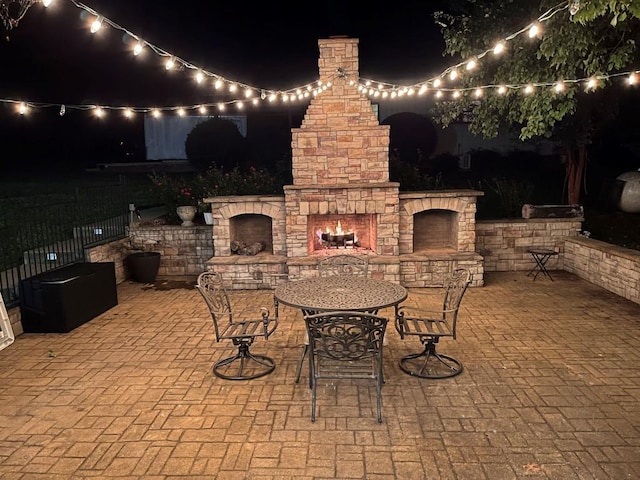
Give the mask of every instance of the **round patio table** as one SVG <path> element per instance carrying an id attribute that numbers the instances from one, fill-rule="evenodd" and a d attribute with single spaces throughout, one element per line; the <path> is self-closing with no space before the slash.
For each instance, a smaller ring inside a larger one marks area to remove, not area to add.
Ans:
<path id="1" fill-rule="evenodd" d="M 407 290 L 401 285 L 388 281 L 348 275 L 346 276 L 316 277 L 297 281 L 288 282 L 276 288 L 274 294 L 275 301 L 310 312 L 349 310 L 373 312 L 383 308 L 396 305 L 403 301 L 407 298 Z"/>

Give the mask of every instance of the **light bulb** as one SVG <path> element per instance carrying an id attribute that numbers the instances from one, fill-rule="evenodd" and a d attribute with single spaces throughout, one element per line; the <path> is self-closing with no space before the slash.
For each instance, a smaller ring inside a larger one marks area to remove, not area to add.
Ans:
<path id="1" fill-rule="evenodd" d="M 224 111 L 225 109 L 225 105 L 222 103 L 220 103 L 218 104 L 218 108 L 220 111 Z"/>
<path id="2" fill-rule="evenodd" d="M 66 112 L 66 108 L 64 104 L 60 105 L 59 116 L 64 116 Z"/>
<path id="3" fill-rule="evenodd" d="M 102 19 L 101 17 L 97 17 L 92 23 L 90 29 L 91 33 L 95 34 L 101 27 L 102 23 Z"/>
<path id="4" fill-rule="evenodd" d="M 438 88 L 441 84 L 441 79 L 439 78 L 437 79 L 433 82 L 433 86 L 436 88 Z"/>
<path id="5" fill-rule="evenodd" d="M 217 90 L 221 88 L 222 86 L 222 81 L 220 79 L 216 79 L 215 83 L 214 84 L 214 88 Z"/>
<path id="6" fill-rule="evenodd" d="M 248 87 L 245 91 L 245 98 L 251 98 L 253 94 L 253 91 L 249 88 Z"/>
<path id="7" fill-rule="evenodd" d="M 124 116 L 127 118 L 132 118 L 133 114 L 133 110 L 130 108 L 126 108 L 124 111 Z"/>
<path id="8" fill-rule="evenodd" d="M 630 85 L 633 85 L 637 83 L 637 77 L 635 72 L 632 72 L 627 79 L 627 83 Z"/>
<path id="9" fill-rule="evenodd" d="M 452 96 L 454 99 L 458 99 L 460 96 L 461 95 L 459 91 L 457 90 L 453 92 Z"/>
<path id="10" fill-rule="evenodd" d="M 569 11 L 570 15 L 574 16 L 579 10 L 581 5 L 580 4 L 580 0 L 571 0 L 569 7 Z"/>
<path id="11" fill-rule="evenodd" d="M 477 65 L 477 61 L 474 59 L 472 59 L 468 61 L 466 65 L 466 70 L 471 71 L 469 70 L 473 70 Z"/>
<path id="12" fill-rule="evenodd" d="M 20 115 L 24 115 L 27 111 L 27 105 L 23 102 L 19 104 L 18 108 L 18 112 Z"/>
<path id="13" fill-rule="evenodd" d="M 436 98 L 441 98 L 443 96 L 443 92 L 439 90 L 436 93 Z"/>
<path id="14" fill-rule="evenodd" d="M 104 113 L 104 110 L 100 107 L 99 106 L 94 108 L 94 115 L 99 118 L 103 117 Z"/>
<path id="15" fill-rule="evenodd" d="M 529 94 L 533 93 L 534 89 L 533 85 L 529 84 L 524 88 L 524 92 L 525 94 Z"/>
<path id="16" fill-rule="evenodd" d="M 205 114 L 207 113 L 207 109 L 204 105 L 199 107 L 199 113 L 204 115 Z"/>
<path id="17" fill-rule="evenodd" d="M 144 46 L 143 42 L 138 42 L 135 46 L 133 50 L 134 55 L 137 56 L 141 53 L 144 47 Z"/>
<path id="18" fill-rule="evenodd" d="M 458 73 L 456 69 L 454 69 L 450 71 L 449 75 L 449 79 L 452 81 L 456 79 L 458 75 Z"/>
<path id="19" fill-rule="evenodd" d="M 42 3 L 45 8 L 47 8 L 51 5 L 53 0 L 42 0 Z"/>
<path id="20" fill-rule="evenodd" d="M 563 91 L 564 91 L 564 82 L 560 81 L 558 81 L 554 86 L 554 88 L 555 92 L 559 93 Z"/>
<path id="21" fill-rule="evenodd" d="M 244 107 L 244 106 L 243 102 L 237 102 L 237 104 L 236 105 L 238 110 L 242 110 Z"/>
<path id="22" fill-rule="evenodd" d="M 500 42 L 496 44 L 493 49 L 493 53 L 497 55 L 501 53 L 505 50 L 505 44 L 502 42 Z"/>
<path id="23" fill-rule="evenodd" d="M 503 85 L 498 88 L 498 93 L 502 95 L 506 93 L 507 91 L 507 90 L 506 86 Z"/>
<path id="24" fill-rule="evenodd" d="M 166 61 L 165 65 L 165 69 L 167 70 L 171 70 L 175 65 L 175 61 L 173 57 L 171 57 Z"/>
<path id="25" fill-rule="evenodd" d="M 229 92 L 233 92 L 232 93 L 236 91 L 237 89 L 237 85 L 235 84 L 230 84 L 229 87 Z"/>
<path id="26" fill-rule="evenodd" d="M 180 117 L 184 117 L 186 113 L 184 108 L 180 107 L 181 108 L 178 108 L 177 112 Z"/>
<path id="27" fill-rule="evenodd" d="M 538 36 L 540 32 L 540 27 L 538 23 L 531 25 L 530 29 L 528 34 L 530 38 L 534 38 Z"/>
<path id="28" fill-rule="evenodd" d="M 203 75 L 202 71 L 198 71 L 196 74 L 195 78 L 197 83 L 201 84 L 204 78 L 204 73 Z"/>
<path id="29" fill-rule="evenodd" d="M 161 113 L 159 109 L 154 109 L 152 112 L 152 116 L 155 118 L 159 118 L 161 115 Z"/>
<path id="30" fill-rule="evenodd" d="M 483 93 L 481 88 L 477 88 L 474 92 L 474 96 L 477 98 L 479 98 L 481 97 Z"/>
<path id="31" fill-rule="evenodd" d="M 587 83 L 586 88 L 586 90 L 590 90 L 595 89 L 598 83 L 596 78 L 590 78 Z"/>

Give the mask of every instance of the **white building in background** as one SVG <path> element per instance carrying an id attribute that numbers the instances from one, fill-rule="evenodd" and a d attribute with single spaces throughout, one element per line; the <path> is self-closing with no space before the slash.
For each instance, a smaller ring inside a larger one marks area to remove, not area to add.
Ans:
<path id="1" fill-rule="evenodd" d="M 147 160 L 187 160 L 185 145 L 189 133 L 199 124 L 211 118 L 221 118 L 233 122 L 243 137 L 247 136 L 247 116 L 237 115 L 182 116 L 164 116 L 156 118 L 147 113 L 144 118 L 144 131 Z"/>

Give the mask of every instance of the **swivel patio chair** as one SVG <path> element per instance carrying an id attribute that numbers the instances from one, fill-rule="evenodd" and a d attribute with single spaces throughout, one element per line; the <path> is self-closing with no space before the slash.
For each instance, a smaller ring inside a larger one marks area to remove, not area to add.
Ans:
<path id="1" fill-rule="evenodd" d="M 261 308 L 261 319 L 236 320 L 233 314 L 230 301 L 223 284 L 223 279 L 219 272 L 204 272 L 199 275 L 196 287 L 206 302 L 212 317 L 215 335 L 217 343 L 224 340 L 231 341 L 237 348 L 237 354 L 218 361 L 214 364 L 212 371 L 218 377 L 230 380 L 245 380 L 258 378 L 271 373 L 275 367 L 275 361 L 269 357 L 252 353 L 250 348 L 256 338 L 262 337 L 266 340 L 276 330 L 278 323 L 277 315 L 273 320 L 269 318 L 270 312 L 265 307 Z"/>
<path id="2" fill-rule="evenodd" d="M 319 277 L 324 277 L 354 275 L 368 277 L 368 258 L 359 256 L 344 254 L 340 254 L 321 258 L 318 262 Z M 305 334 L 303 349 L 298 365 L 296 373 L 296 383 L 299 382 L 303 364 L 309 348 L 308 339 Z M 303 310 L 303 315 L 309 315 L 317 312 Z"/>
<path id="3" fill-rule="evenodd" d="M 383 341 L 388 320 L 386 318 L 358 311 L 334 311 L 305 316 L 305 323 L 309 340 L 309 366 L 310 386 L 312 390 L 312 402 L 311 421 L 315 423 L 316 411 L 317 387 L 318 379 L 373 379 L 376 383 L 377 407 L 377 422 L 382 423 L 381 406 L 381 391 L 383 380 L 382 370 L 383 354 Z"/>
<path id="4" fill-rule="evenodd" d="M 440 379 L 455 376 L 462 372 L 463 366 L 461 362 L 453 357 L 436 352 L 436 347 L 441 338 L 448 337 L 456 338 L 456 329 L 459 310 L 462 299 L 471 281 L 471 273 L 465 269 L 456 269 L 445 281 L 445 290 L 442 311 L 430 312 L 414 307 L 402 305 L 396 309 L 395 327 L 403 340 L 409 336 L 417 336 L 425 347 L 422 352 L 410 354 L 402 357 L 399 363 L 402 370 L 410 375 L 422 378 Z"/>

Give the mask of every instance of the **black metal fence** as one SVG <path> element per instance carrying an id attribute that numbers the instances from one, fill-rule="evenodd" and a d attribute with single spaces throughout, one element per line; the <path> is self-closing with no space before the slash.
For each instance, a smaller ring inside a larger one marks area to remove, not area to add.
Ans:
<path id="1" fill-rule="evenodd" d="M 6 307 L 19 305 L 19 286 L 21 280 L 58 267 L 85 260 L 85 252 L 87 248 L 125 237 L 129 218 L 129 211 L 125 178 L 121 176 L 117 183 L 70 189 L 69 193 L 5 199 L 0 200 L 0 288 Z"/>

